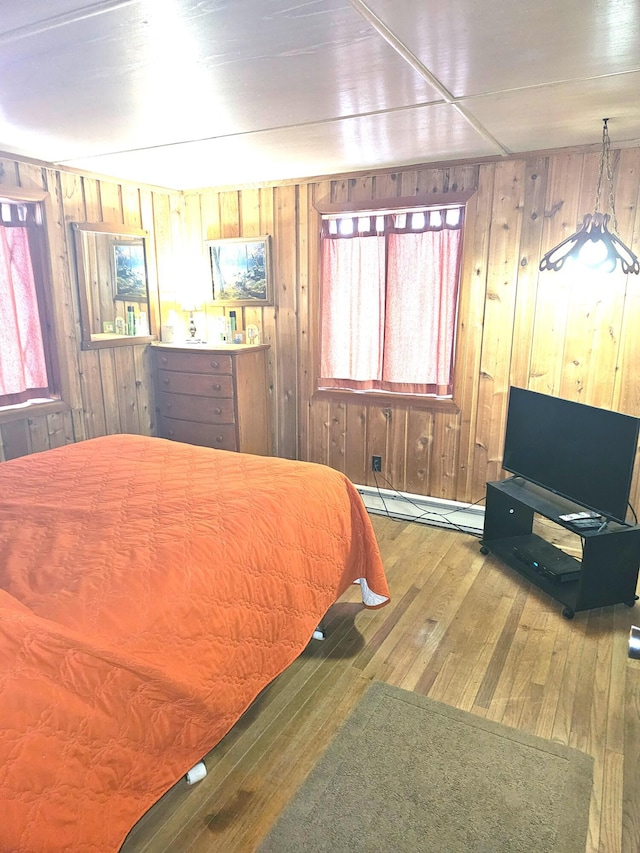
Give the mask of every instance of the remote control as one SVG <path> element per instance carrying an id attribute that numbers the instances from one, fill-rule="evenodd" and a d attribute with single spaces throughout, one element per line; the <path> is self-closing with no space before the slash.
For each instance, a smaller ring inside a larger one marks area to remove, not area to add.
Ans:
<path id="1" fill-rule="evenodd" d="M 585 529 L 596 529 L 600 527 L 605 523 L 602 519 L 588 518 L 579 518 L 581 519 L 576 519 L 570 522 L 571 526 L 575 528 L 580 530 Z"/>
<path id="2" fill-rule="evenodd" d="M 565 514 L 559 516 L 560 520 L 573 522 L 574 520 L 583 519 L 599 519 L 600 517 L 597 513 L 585 511 L 581 511 L 583 512 L 578 512 Z"/>

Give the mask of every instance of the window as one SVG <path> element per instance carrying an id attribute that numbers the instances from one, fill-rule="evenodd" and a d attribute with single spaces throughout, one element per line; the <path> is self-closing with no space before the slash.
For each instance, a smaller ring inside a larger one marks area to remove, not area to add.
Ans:
<path id="1" fill-rule="evenodd" d="M 464 205 L 323 215 L 321 242 L 321 316 L 319 389 L 392 394 L 449 397 L 453 394 L 453 365 L 464 213 Z"/>
<path id="2" fill-rule="evenodd" d="M 0 337 L 0 408 L 40 399 L 51 399 L 57 396 L 54 381 L 54 365 L 48 337 L 45 309 L 44 275 L 45 239 L 41 203 L 0 199 L 0 315 L 2 322 Z"/>

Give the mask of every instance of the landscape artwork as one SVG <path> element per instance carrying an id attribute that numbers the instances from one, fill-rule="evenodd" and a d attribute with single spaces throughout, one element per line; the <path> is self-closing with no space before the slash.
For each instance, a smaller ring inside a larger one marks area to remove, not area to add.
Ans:
<path id="1" fill-rule="evenodd" d="M 270 247 L 270 240 L 268 236 L 247 239 L 242 238 L 208 241 L 210 256 L 213 291 L 213 297 L 216 302 L 242 305 L 271 304 Z"/>

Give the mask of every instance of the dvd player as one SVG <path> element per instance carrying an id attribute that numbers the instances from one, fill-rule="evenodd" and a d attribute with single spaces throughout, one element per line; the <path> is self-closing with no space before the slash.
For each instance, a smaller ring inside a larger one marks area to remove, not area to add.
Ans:
<path id="1" fill-rule="evenodd" d="M 567 557 L 563 553 L 559 553 L 557 559 L 543 561 L 538 555 L 534 553 L 534 549 L 530 549 L 525 546 L 513 546 L 513 555 L 516 557 L 537 573 L 551 580 L 558 582 L 569 582 L 579 579 L 581 572 L 581 568 L 576 568 L 574 564 L 567 562 Z"/>

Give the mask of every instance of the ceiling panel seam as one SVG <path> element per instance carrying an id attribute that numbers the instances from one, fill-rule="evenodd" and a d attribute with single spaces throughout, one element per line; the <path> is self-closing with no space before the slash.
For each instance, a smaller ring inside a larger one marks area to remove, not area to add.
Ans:
<path id="1" fill-rule="evenodd" d="M 297 128 L 321 126 L 376 116 L 410 111 L 429 107 L 443 106 L 444 101 L 438 100 L 363 112 L 337 116 L 319 120 L 312 120 L 305 122 L 297 122 L 293 124 L 256 128 L 250 130 L 225 133 L 212 136 L 185 139 L 119 150 L 102 151 L 91 154 L 79 155 L 65 159 L 55 158 L 55 162 L 61 164 L 72 163 L 80 159 L 88 159 L 114 155 L 128 154 L 173 147 L 181 145 L 203 143 L 220 140 L 247 137 Z M 448 103 L 445 105 L 454 107 L 457 105 Z"/>
<path id="2" fill-rule="evenodd" d="M 120 9 L 140 2 L 140 0 L 103 0 L 105 1 L 85 6 L 78 10 L 49 18 L 20 27 L 15 28 L 4 33 L 0 33 L 0 44 L 6 44 L 24 39 L 93 17 Z"/>
<path id="3" fill-rule="evenodd" d="M 480 135 L 500 152 L 503 156 L 509 156 L 512 152 L 500 143 L 475 117 L 471 112 L 461 105 L 447 88 L 390 29 L 362 0 L 349 0 L 350 4 L 403 59 L 421 76 L 436 89 L 443 99 L 457 111 L 473 128 Z"/>

